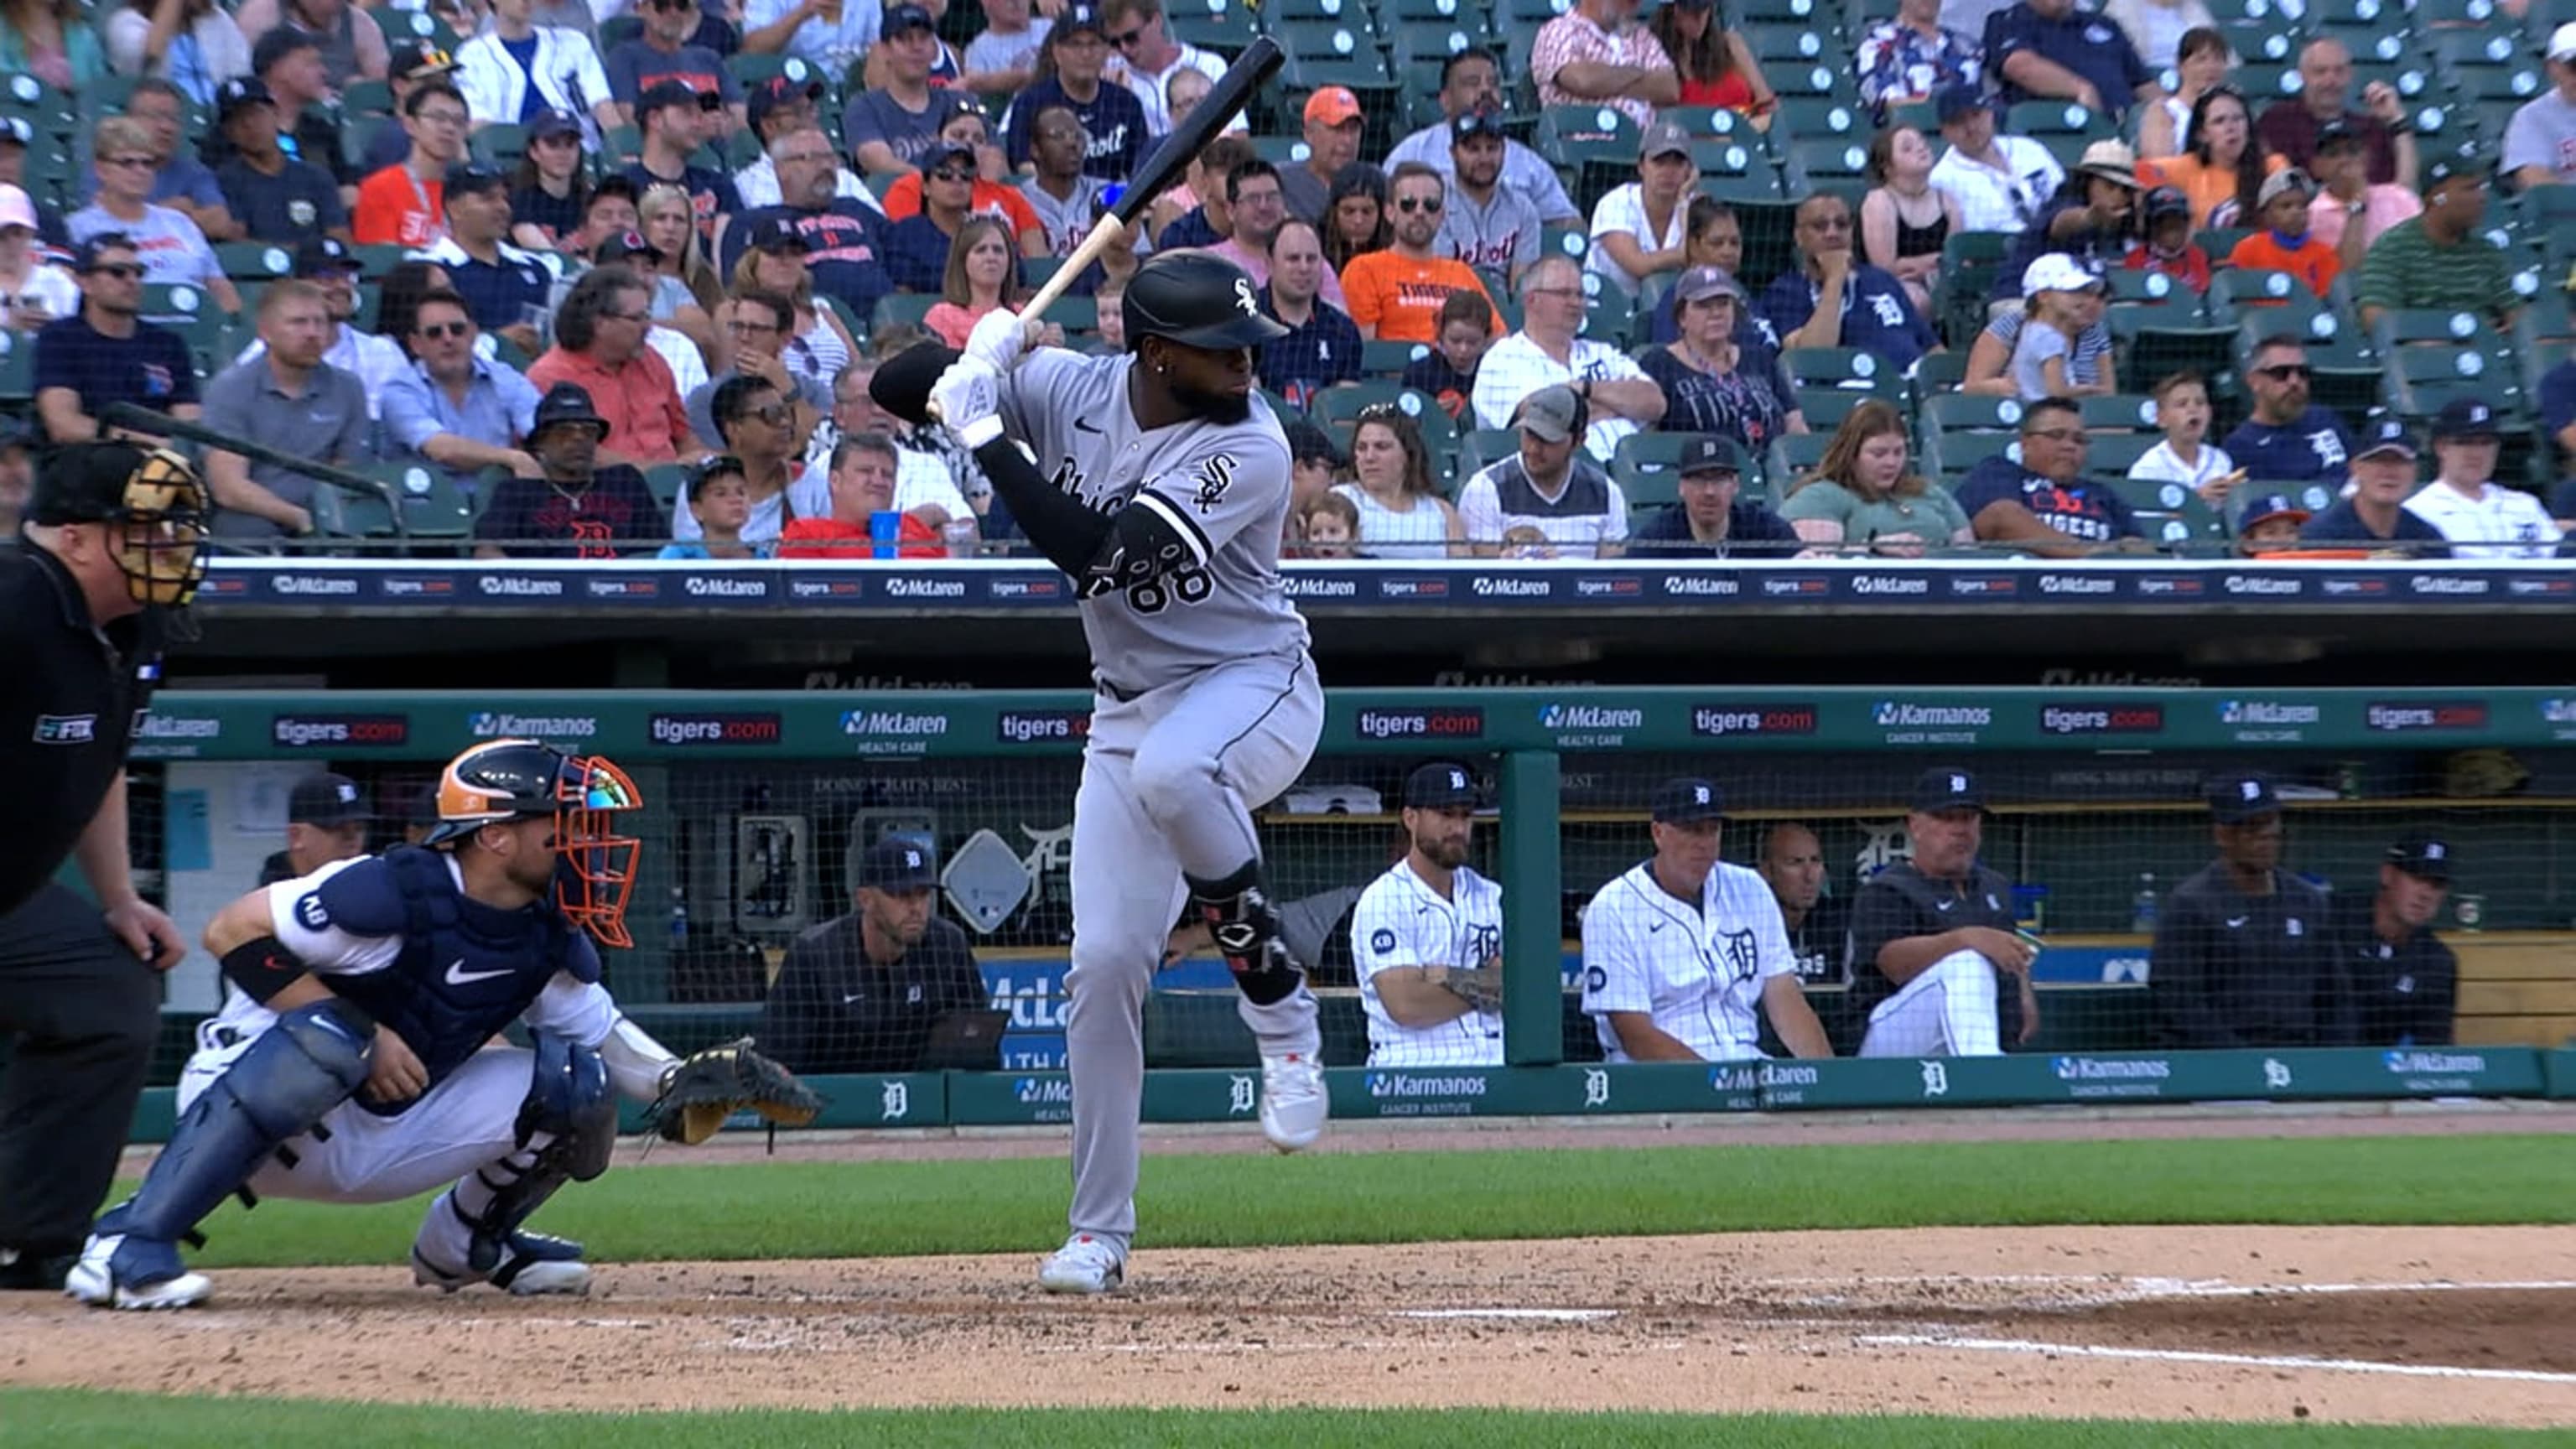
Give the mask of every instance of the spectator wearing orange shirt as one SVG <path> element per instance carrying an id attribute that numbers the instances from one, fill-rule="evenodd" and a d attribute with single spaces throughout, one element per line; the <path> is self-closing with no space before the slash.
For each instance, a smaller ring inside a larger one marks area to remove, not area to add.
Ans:
<path id="1" fill-rule="evenodd" d="M 470 116 L 461 90 L 443 78 L 422 83 L 404 99 L 402 124 L 412 143 L 406 160 L 368 176 L 357 189 L 351 234 L 360 245 L 400 245 L 417 250 L 428 248 L 445 237 L 443 196 L 446 174 L 464 152 Z"/>
<path id="2" fill-rule="evenodd" d="M 2268 177 L 2260 190 L 2258 212 L 2263 229 L 2243 238 L 2228 256 L 2231 267 L 2280 271 L 2296 276 L 2321 299 L 2342 269 L 2337 250 L 2316 237 L 2310 229 L 2310 209 L 2317 190 L 2306 172 L 2293 168 Z"/>
<path id="3" fill-rule="evenodd" d="M 528 369 L 527 376 L 539 389 L 570 381 L 583 387 L 607 422 L 609 435 L 617 440 L 613 460 L 647 466 L 680 460 L 684 447 L 692 458 L 699 453 L 670 365 L 645 341 L 650 327 L 650 286 L 639 273 L 614 263 L 588 272 L 568 295 L 555 322 L 555 345 Z"/>
<path id="4" fill-rule="evenodd" d="M 888 540 L 899 558 L 926 559 L 946 556 L 940 533 L 916 518 L 894 511 L 894 494 L 898 456 L 893 440 L 883 433 L 863 431 L 844 436 L 835 447 L 829 466 L 830 515 L 797 518 L 782 529 L 777 554 L 782 559 L 870 559 L 880 557 L 872 525 L 880 515 L 893 521 L 895 532 Z"/>
<path id="5" fill-rule="evenodd" d="M 1434 250 L 1447 197 L 1446 181 L 1433 167 L 1411 161 L 1398 166 L 1390 190 L 1395 225 L 1389 248 L 1352 257 L 1341 278 L 1351 315 L 1365 339 L 1428 343 L 1437 342 L 1441 309 L 1453 293 L 1471 291 L 1493 302 L 1483 283 L 1468 265 Z"/>

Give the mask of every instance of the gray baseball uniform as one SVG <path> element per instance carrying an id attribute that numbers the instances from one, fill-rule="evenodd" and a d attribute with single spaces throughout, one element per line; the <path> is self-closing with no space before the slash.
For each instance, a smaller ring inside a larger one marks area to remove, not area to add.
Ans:
<path id="1" fill-rule="evenodd" d="M 1275 564 L 1289 499 L 1290 455 L 1278 422 L 1257 394 L 1244 423 L 1193 420 L 1151 431 L 1139 427 L 1126 393 L 1133 355 L 1096 358 L 1038 348 L 1001 384 L 1000 415 L 1008 435 L 1025 443 L 1052 483 L 1106 514 L 1133 503 L 1156 510 L 1188 544 L 1191 562 L 1148 582 L 1080 604 L 1099 689 L 1076 802 L 1071 885 L 1074 929 L 1066 1026 L 1073 1099 L 1073 1230 L 1114 1241 L 1123 1256 L 1133 1232 L 1143 1078 L 1142 1014 L 1145 994 L 1189 893 L 1183 876 L 1221 880 L 1260 856 L 1250 808 L 1277 797 L 1298 779 L 1320 736 L 1323 706 L 1304 621 L 1285 596 Z M 1319 1051 L 1315 1000 L 1304 987 L 1268 1007 L 1239 997 L 1240 1014 L 1268 1054 Z"/>

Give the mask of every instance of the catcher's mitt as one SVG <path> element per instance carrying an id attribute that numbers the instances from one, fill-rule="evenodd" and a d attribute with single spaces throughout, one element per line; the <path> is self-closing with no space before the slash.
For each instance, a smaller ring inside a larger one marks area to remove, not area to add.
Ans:
<path id="1" fill-rule="evenodd" d="M 674 1067 L 651 1111 L 654 1127 L 664 1139 L 694 1146 L 713 1136 L 728 1117 L 742 1110 L 755 1110 L 772 1126 L 801 1126 L 812 1122 L 825 1101 L 780 1064 L 752 1050 L 752 1039 L 747 1037 L 690 1055 Z"/>

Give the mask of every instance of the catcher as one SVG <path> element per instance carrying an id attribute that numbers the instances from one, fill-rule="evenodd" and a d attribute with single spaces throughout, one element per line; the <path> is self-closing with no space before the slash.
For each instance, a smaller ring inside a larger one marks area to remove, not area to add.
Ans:
<path id="1" fill-rule="evenodd" d="M 810 1121 L 821 1101 L 783 1070 L 736 1044 L 680 1060 L 622 1015 L 602 983 L 598 945 L 629 946 L 622 918 L 634 880 L 638 841 L 615 832 L 615 815 L 641 807 L 635 786 L 615 764 L 522 740 L 498 740 L 471 748 L 446 765 L 437 790 L 439 821 L 421 845 L 345 862 L 245 895 L 217 915 L 205 936 L 230 985 L 224 1010 L 204 1024 L 178 1090 L 179 1123 L 137 1194 L 101 1217 L 66 1285 L 73 1298 L 119 1309 L 183 1308 L 204 1301 L 212 1285 L 183 1266 L 177 1246 L 228 1193 L 353 1203 L 398 1200 L 452 1182 L 425 1213 L 410 1256 L 416 1282 L 450 1290 L 484 1282 L 516 1294 L 585 1293 L 591 1276 L 578 1243 L 525 1231 L 526 1220 L 567 1180 L 592 1180 L 608 1166 L 620 1096 L 655 1101 L 664 1136 L 703 1141 L 734 1108 L 753 1107 L 790 1126 Z M 486 1048 L 496 1031 L 524 1018 L 536 1049 Z"/>

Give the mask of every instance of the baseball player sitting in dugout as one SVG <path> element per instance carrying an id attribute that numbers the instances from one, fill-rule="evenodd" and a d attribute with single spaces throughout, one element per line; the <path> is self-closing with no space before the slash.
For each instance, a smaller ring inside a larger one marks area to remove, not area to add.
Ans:
<path id="1" fill-rule="evenodd" d="M 1582 918 L 1584 976 L 1583 1009 L 1592 1016 L 1608 1061 L 1725 1061 L 1761 1058 L 1758 1006 L 1767 1012 L 1782 1042 L 1798 1057 L 1833 1056 L 1824 1030 L 1804 997 L 1780 907 L 1759 874 L 1718 860 L 1724 801 L 1716 786 L 1702 779 L 1674 779 L 1656 788 L 1652 803 L 1653 856 L 1605 885 L 1591 900 Z"/>
<path id="2" fill-rule="evenodd" d="M 1985 808 L 1976 778 L 1964 769 L 1940 767 L 1925 771 L 1915 786 L 1907 819 L 1912 858 L 1889 866 L 1867 881 L 1855 900 L 1851 932 L 1849 1009 L 1868 1021 L 1860 1056 L 1998 1056 L 2008 1043 L 2028 1042 L 2039 1016 L 2028 973 L 2038 948 L 2017 933 L 2009 880 L 1978 862 Z"/>
<path id="3" fill-rule="evenodd" d="M 1461 765 L 1443 762 L 1418 767 L 1405 780 L 1401 818 L 1409 843 L 1408 853 L 1362 891 L 1351 918 L 1351 943 L 1368 1024 L 1371 1066 L 1498 1065 L 1504 1062 L 1499 955 L 1503 917 L 1500 887 L 1467 865 L 1479 792 L 1473 776 Z"/>

